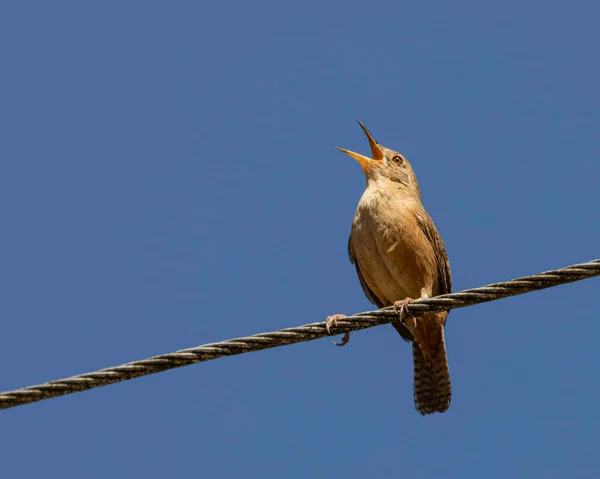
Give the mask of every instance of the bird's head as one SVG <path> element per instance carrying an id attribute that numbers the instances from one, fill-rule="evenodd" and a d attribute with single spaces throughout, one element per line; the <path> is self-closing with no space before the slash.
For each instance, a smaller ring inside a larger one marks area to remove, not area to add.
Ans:
<path id="1" fill-rule="evenodd" d="M 336 148 L 347 154 L 359 162 L 365 174 L 368 186 L 372 182 L 386 179 L 398 184 L 401 188 L 413 190 L 420 196 L 419 186 L 416 177 L 410 164 L 404 156 L 397 152 L 387 148 L 375 141 L 375 140 L 366 127 L 359 120 L 360 125 L 367 137 L 371 148 L 372 158 L 341 148 Z"/>

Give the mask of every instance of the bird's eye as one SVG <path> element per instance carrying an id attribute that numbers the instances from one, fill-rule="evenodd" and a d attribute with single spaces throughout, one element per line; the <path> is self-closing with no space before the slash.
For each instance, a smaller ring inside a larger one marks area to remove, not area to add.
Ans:
<path id="1" fill-rule="evenodd" d="M 401 165 L 403 163 L 404 159 L 400 156 L 397 155 L 392 158 L 392 162 L 397 165 Z"/>

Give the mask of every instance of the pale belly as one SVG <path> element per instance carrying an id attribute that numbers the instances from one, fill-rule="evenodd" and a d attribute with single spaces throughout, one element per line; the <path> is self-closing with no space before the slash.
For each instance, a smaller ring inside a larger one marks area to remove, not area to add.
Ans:
<path id="1" fill-rule="evenodd" d="M 418 203 L 404 199 L 397 199 L 392 202 L 388 199 L 362 197 L 353 222 L 350 243 L 357 262 L 366 283 L 376 296 L 386 305 L 391 305 L 396 301 L 408 298 L 416 298 L 437 294 L 437 269 L 434 250 L 422 231 L 417 220 L 418 209 L 423 207 Z"/>

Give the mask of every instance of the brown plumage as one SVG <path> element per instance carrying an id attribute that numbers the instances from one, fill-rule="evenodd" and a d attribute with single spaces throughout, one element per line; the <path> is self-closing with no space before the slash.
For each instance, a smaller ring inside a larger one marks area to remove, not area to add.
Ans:
<path id="1" fill-rule="evenodd" d="M 402 311 L 413 298 L 424 298 L 451 292 L 451 272 L 444 244 L 432 220 L 422 205 L 419 184 L 410 164 L 402 155 L 377 143 L 366 128 L 359 122 L 369 140 L 373 158 L 369 158 L 347 150 L 339 149 L 354 158 L 361 164 L 367 180 L 366 188 L 360 201 L 353 221 L 348 247 L 350 260 L 355 266 L 360 283 L 368 299 L 379 308 L 394 305 Z M 444 337 L 444 328 L 448 312 L 425 314 L 417 318 L 401 319 L 400 323 L 394 325 L 403 338 L 413 343 L 414 375 L 414 396 L 415 406 L 422 415 L 447 411 L 450 403 L 451 388 Z M 328 325 L 334 324 L 340 315 L 328 317 Z M 342 345 L 349 339 L 347 335 Z"/>

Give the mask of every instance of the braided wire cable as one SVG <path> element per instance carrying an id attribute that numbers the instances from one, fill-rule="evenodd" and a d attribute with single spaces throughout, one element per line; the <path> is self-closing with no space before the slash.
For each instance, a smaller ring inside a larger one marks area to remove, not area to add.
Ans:
<path id="1" fill-rule="evenodd" d="M 340 319 L 330 335 L 326 329 L 325 322 L 320 322 L 203 345 L 92 372 L 11 391 L 0 393 L 0 409 L 5 409 L 127 380 L 209 360 L 308 341 L 346 332 L 360 330 L 391 322 L 399 318 L 393 307 L 361 313 Z M 591 261 L 512 280 L 425 299 L 418 299 L 408 305 L 407 317 L 420 315 L 424 313 L 459 308 L 552 287 L 593 277 L 600 276 L 600 258 Z"/>

